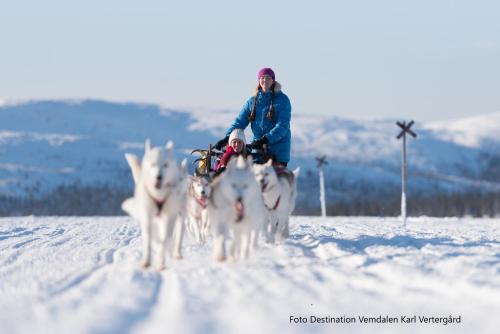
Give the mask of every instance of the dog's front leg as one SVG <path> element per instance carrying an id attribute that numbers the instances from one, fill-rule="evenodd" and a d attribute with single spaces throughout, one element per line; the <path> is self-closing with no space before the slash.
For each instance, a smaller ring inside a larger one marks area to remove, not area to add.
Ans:
<path id="1" fill-rule="evenodd" d="M 281 217 L 279 221 L 280 224 L 279 225 L 277 231 L 277 241 L 281 243 L 282 242 L 289 237 L 289 229 L 288 224 L 289 226 L 288 217 Z"/>
<path id="2" fill-rule="evenodd" d="M 252 229 L 250 237 L 251 250 L 252 252 L 256 250 L 257 250 L 258 246 L 259 238 L 261 229 L 263 224 L 262 224 L 258 227 L 256 227 Z"/>
<path id="3" fill-rule="evenodd" d="M 263 234 L 267 243 L 270 243 L 270 234 L 269 230 L 271 222 L 271 216 L 268 212 L 265 216 L 265 219 L 263 224 L 262 227 Z"/>
<path id="4" fill-rule="evenodd" d="M 233 259 L 237 261 L 240 256 L 240 253 L 242 241 L 242 232 L 238 229 L 234 229 L 233 238 L 230 250 L 230 254 Z"/>
<path id="5" fill-rule="evenodd" d="M 197 243 L 201 243 L 201 235 L 200 220 L 199 218 L 193 217 L 192 220 L 192 235 L 193 235 L 195 240 Z"/>
<path id="6" fill-rule="evenodd" d="M 201 216 L 198 220 L 197 218 L 197 225 L 196 223 L 197 229 L 197 242 L 200 244 L 204 244 L 205 241 L 204 236 L 204 229 L 203 220 Z"/>
<path id="7" fill-rule="evenodd" d="M 144 268 L 148 268 L 151 264 L 151 255 L 152 233 L 153 223 L 151 217 L 146 216 L 142 218 L 141 223 L 141 232 L 143 241 L 142 246 L 142 255 L 141 266 Z"/>
<path id="8" fill-rule="evenodd" d="M 282 235 L 284 239 L 286 239 L 290 236 L 289 227 L 289 219 L 287 218 L 285 222 Z"/>
<path id="9" fill-rule="evenodd" d="M 196 236 L 195 228 L 194 226 L 195 222 L 195 218 L 190 214 L 188 214 L 186 220 L 187 224 L 187 228 L 188 234 L 194 237 Z"/>
<path id="10" fill-rule="evenodd" d="M 160 271 L 164 270 L 166 268 L 165 263 L 166 245 L 167 241 L 167 228 L 168 226 L 165 217 L 161 217 L 161 221 L 160 218 L 157 223 L 158 225 L 158 260 L 156 266 L 156 270 Z"/>
<path id="11" fill-rule="evenodd" d="M 166 246 L 165 246 L 168 253 L 171 258 L 173 256 L 176 234 L 176 224 L 177 216 L 175 213 L 174 215 L 168 216 L 166 227 L 167 227 Z"/>
<path id="12" fill-rule="evenodd" d="M 185 218 L 181 213 L 177 218 L 175 222 L 174 241 L 174 257 L 179 260 L 183 259 L 182 252 L 182 243 L 185 227 Z"/>
<path id="13" fill-rule="evenodd" d="M 224 226 L 220 223 L 215 226 L 214 227 L 214 255 L 216 260 L 220 262 L 225 261 L 226 259 L 225 243 L 225 239 L 226 235 Z"/>
<path id="14" fill-rule="evenodd" d="M 248 259 L 250 251 L 250 246 L 251 242 L 250 241 L 251 230 L 248 230 L 242 231 L 243 233 L 240 239 L 241 247 L 240 253 L 242 258 L 244 259 Z"/>
<path id="15" fill-rule="evenodd" d="M 210 227 L 207 210 L 203 210 L 202 213 L 202 231 L 203 243 L 205 243 L 208 236 L 209 236 L 210 232 Z"/>
<path id="16" fill-rule="evenodd" d="M 273 213 L 269 215 L 268 224 L 266 231 L 267 237 L 266 235 L 267 242 L 272 244 L 275 242 L 275 238 L 278 224 L 279 223 L 279 219 L 277 215 Z"/>
<path id="17" fill-rule="evenodd" d="M 194 241 L 199 242 L 199 238 L 198 233 L 199 235 L 198 223 L 198 219 L 194 216 L 191 214 L 190 213 L 186 219 L 188 224 L 187 227 L 188 231 L 190 235 L 194 240 Z"/>

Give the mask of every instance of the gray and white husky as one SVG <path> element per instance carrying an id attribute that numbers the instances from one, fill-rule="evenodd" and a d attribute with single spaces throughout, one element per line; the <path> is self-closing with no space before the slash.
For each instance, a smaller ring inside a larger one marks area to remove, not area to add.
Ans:
<path id="1" fill-rule="evenodd" d="M 211 192 L 211 186 L 209 181 L 207 178 L 198 176 L 190 176 L 187 194 L 187 200 L 186 213 L 188 230 L 198 243 L 203 243 L 206 241 L 206 237 L 209 232 L 208 218 L 207 213 L 208 199 Z"/>
<path id="2" fill-rule="evenodd" d="M 136 155 L 124 154 L 131 169 L 135 185 L 134 196 L 122 202 L 122 209 L 132 217 L 139 221 L 141 229 L 141 234 L 143 241 L 141 265 L 145 268 L 151 266 L 152 256 L 152 251 L 157 251 L 157 270 L 165 269 L 165 258 L 167 246 L 169 251 L 177 258 L 183 257 L 180 252 L 184 227 L 181 208 L 185 208 L 186 194 L 187 164 L 185 160 L 181 169 L 177 164 L 173 150 L 173 144 L 170 140 L 165 147 L 152 147 L 148 138 L 145 143 L 145 152 L 141 163 Z"/>
<path id="3" fill-rule="evenodd" d="M 291 172 L 287 171 L 278 175 L 272 165 L 272 159 L 266 163 L 261 165 L 256 163 L 253 168 L 254 169 L 255 177 L 261 188 L 263 199 L 267 214 L 267 218 L 263 229 L 267 242 L 274 243 L 276 241 L 280 242 L 289 237 L 289 218 L 294 208 L 297 195 L 297 179 L 300 169 L 298 168 Z"/>
<path id="4" fill-rule="evenodd" d="M 214 238 L 214 256 L 217 261 L 224 261 L 226 257 L 225 242 L 231 234 L 233 238 L 229 254 L 235 259 L 248 257 L 251 250 L 257 247 L 259 232 L 266 219 L 265 209 L 260 189 L 252 170 L 253 163 L 250 156 L 246 161 L 241 155 L 236 159 L 230 160 L 226 170 L 212 182 L 212 190 L 207 209 L 208 215 Z"/>

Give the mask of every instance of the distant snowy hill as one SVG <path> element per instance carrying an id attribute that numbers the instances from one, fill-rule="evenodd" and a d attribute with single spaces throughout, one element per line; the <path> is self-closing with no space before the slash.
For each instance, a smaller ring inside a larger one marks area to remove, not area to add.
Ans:
<path id="1" fill-rule="evenodd" d="M 25 191 L 35 186 L 44 190 L 61 183 L 104 183 L 121 184 L 128 179 L 128 173 L 123 154 L 132 151 L 138 153 L 143 149 L 144 138 L 150 138 L 157 146 L 166 143 L 167 139 L 175 140 L 177 152 L 181 155 L 187 154 L 194 147 L 198 147 L 216 139 L 206 131 L 189 130 L 194 120 L 189 114 L 163 109 L 156 106 L 136 104 L 120 104 L 90 100 L 88 101 L 36 101 L 0 107 L 0 191 L 12 192 Z"/>
<path id="2" fill-rule="evenodd" d="M 486 149 L 493 149 L 498 153 L 500 149 L 499 145 L 500 141 L 500 131 L 499 127 L 500 123 L 500 111 L 495 113 L 460 119 L 449 121 L 441 121 L 425 124 L 425 128 L 430 130 L 437 134 L 438 137 L 446 141 L 450 141 L 467 147 Z"/>
<path id="3" fill-rule="evenodd" d="M 1 102 L 0 107 L 0 194 L 11 195 L 40 194 L 62 184 L 107 185 L 130 188 L 132 183 L 123 155 L 126 151 L 141 155 L 144 139 L 150 137 L 156 146 L 173 139 L 179 157 L 188 156 L 192 149 L 206 147 L 221 137 L 238 111 L 218 111 L 210 110 L 176 111 L 149 104 L 118 103 L 96 100 L 58 100 L 48 101 Z M 343 119 L 332 116 L 294 114 L 292 120 L 293 149 L 291 166 L 302 166 L 302 185 L 306 190 L 318 187 L 314 157 L 326 154 L 330 162 L 326 171 L 327 193 L 337 199 L 348 200 L 363 194 L 377 196 L 382 192 L 397 189 L 400 181 L 401 143 L 396 138 L 398 131 L 394 119 L 365 121 Z M 466 119 L 443 122 L 421 123 L 417 120 L 414 127 L 419 137 L 408 141 L 410 185 L 417 192 L 443 191 L 450 192 L 472 189 L 500 190 L 500 134 L 494 127 L 500 123 L 500 112 Z M 308 196 L 302 200 L 317 201 Z"/>

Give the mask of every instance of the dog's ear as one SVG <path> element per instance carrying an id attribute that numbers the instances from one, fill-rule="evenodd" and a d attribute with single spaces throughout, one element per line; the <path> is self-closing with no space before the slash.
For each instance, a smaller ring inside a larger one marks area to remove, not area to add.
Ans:
<path id="1" fill-rule="evenodd" d="M 253 168 L 253 160 L 252 156 L 248 155 L 246 159 L 247 169 L 252 170 Z"/>
<path id="2" fill-rule="evenodd" d="M 145 152 L 146 154 L 150 151 L 152 147 L 151 146 L 151 142 L 149 138 L 148 137 L 145 141 Z"/>
<path id="3" fill-rule="evenodd" d="M 166 144 L 165 146 L 167 150 L 173 150 L 174 144 L 172 140 L 169 140 Z"/>
<path id="4" fill-rule="evenodd" d="M 293 172 L 294 177 L 297 178 L 298 178 L 300 170 L 300 167 L 297 167 Z"/>
<path id="5" fill-rule="evenodd" d="M 209 186 L 211 182 L 208 178 L 204 177 L 202 177 L 201 180 L 204 185 L 208 185 Z"/>
<path id="6" fill-rule="evenodd" d="M 188 173 L 188 163 L 186 157 L 181 163 L 181 172 L 185 175 L 189 174 Z"/>
<path id="7" fill-rule="evenodd" d="M 226 166 L 226 170 L 225 173 L 232 171 L 235 167 L 236 168 L 237 163 L 238 159 L 233 159 L 235 158 L 231 159 L 230 159 Z"/>
<path id="8" fill-rule="evenodd" d="M 132 154 L 125 154 L 125 157 L 130 168 L 132 172 L 133 179 L 135 184 L 138 182 L 140 173 L 141 173 L 141 165 L 139 160 L 138 157 Z"/>

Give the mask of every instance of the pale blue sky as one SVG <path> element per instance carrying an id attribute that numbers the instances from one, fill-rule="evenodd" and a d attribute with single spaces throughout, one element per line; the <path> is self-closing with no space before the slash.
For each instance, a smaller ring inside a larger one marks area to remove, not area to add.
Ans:
<path id="1" fill-rule="evenodd" d="M 387 117 L 410 118 L 422 121 L 451 118 L 500 111 L 500 1 L 387 0 L 371 1 L 214 1 L 46 0 L 42 1 L 0 0 L 0 98 L 102 98 L 117 101 L 152 102 L 175 108 L 205 108 L 209 110 L 228 109 L 238 111 L 253 89 L 259 67 L 271 66 L 290 98 L 295 112 L 318 114 L 324 113 L 347 117 Z"/>

